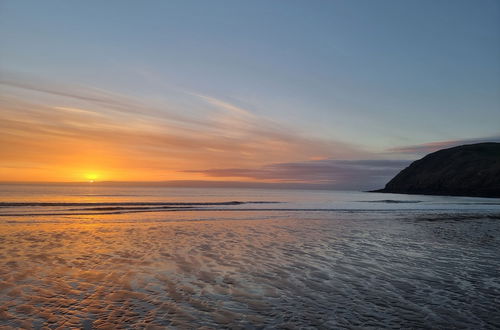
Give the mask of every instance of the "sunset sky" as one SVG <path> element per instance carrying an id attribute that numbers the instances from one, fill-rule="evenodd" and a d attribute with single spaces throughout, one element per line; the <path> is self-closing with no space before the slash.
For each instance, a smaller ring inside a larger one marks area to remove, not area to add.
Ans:
<path id="1" fill-rule="evenodd" d="M 500 2 L 495 0 L 289 1 L 13 1 L 0 1 L 0 181 L 224 181 L 327 185 L 338 189 L 374 189 L 412 161 L 432 151 L 454 145 L 484 141 L 500 141 Z"/>

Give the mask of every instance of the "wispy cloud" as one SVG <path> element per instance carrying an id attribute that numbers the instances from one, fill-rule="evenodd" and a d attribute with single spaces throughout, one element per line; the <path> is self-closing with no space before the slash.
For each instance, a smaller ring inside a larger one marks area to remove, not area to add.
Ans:
<path id="1" fill-rule="evenodd" d="M 167 102 L 160 104 L 97 88 L 54 83 L 20 75 L 1 75 L 0 86 L 3 96 L 0 102 L 0 169 L 6 160 L 32 163 L 45 168 L 54 168 L 53 173 L 60 173 L 57 168 L 88 165 L 105 167 L 130 173 L 137 172 L 134 178 L 161 180 L 166 179 L 187 179 L 188 173 L 183 171 L 232 166 L 241 168 L 262 166 L 269 163 L 328 157 L 359 158 L 365 153 L 358 147 L 342 142 L 308 137 L 295 129 L 284 126 L 268 118 L 256 115 L 249 111 L 231 103 L 208 96 L 193 94 L 191 103 L 196 105 L 193 110 L 183 113 Z M 192 171 L 189 178 L 196 179 L 203 176 Z M 17 177 L 22 178 L 24 174 L 20 170 Z"/>
<path id="2" fill-rule="evenodd" d="M 490 141 L 500 142 L 500 135 L 474 139 L 433 142 L 390 149 L 387 153 L 376 155 L 348 143 L 309 137 L 292 128 L 240 106 L 211 96 L 179 92 L 190 97 L 189 104 L 196 105 L 184 113 L 168 102 L 160 104 L 93 87 L 56 83 L 22 75 L 0 74 L 0 167 L 1 179 L 32 180 L 37 177 L 44 180 L 63 180 L 74 167 L 104 168 L 115 174 L 108 179 L 126 180 L 218 180 L 262 182 L 268 184 L 318 185 L 340 189 L 369 189 L 381 187 L 395 174 L 411 162 L 407 160 L 352 160 L 359 159 L 397 158 L 416 159 L 430 152 L 457 145 Z"/>
<path id="3" fill-rule="evenodd" d="M 218 99 L 204 95 L 192 93 L 190 94 L 196 96 L 210 104 L 214 105 L 216 107 L 242 115 L 250 117 L 254 116 L 250 111 Z"/>

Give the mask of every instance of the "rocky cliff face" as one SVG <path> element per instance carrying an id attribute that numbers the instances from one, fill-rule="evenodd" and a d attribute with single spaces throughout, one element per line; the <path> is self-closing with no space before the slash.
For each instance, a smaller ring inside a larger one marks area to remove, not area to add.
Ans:
<path id="1" fill-rule="evenodd" d="M 477 144 L 465 145 L 437 151 L 430 154 L 421 159 L 414 162 L 397 175 L 382 189 L 377 192 L 415 194 L 468 196 L 489 197 L 500 197 L 500 143 L 481 143 Z"/>

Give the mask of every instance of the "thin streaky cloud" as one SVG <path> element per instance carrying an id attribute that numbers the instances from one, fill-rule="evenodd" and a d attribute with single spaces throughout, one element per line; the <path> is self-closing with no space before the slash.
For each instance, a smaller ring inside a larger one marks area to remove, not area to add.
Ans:
<path id="1" fill-rule="evenodd" d="M 0 85 L 7 87 L 20 89 L 26 92 L 32 91 L 47 94 L 56 97 L 63 97 L 59 100 L 72 99 L 79 101 L 89 102 L 98 108 L 98 111 L 105 112 L 114 112 L 130 114 L 139 118 L 142 116 L 158 119 L 165 121 L 173 121 L 189 125 L 205 126 L 206 122 L 195 118 L 182 115 L 171 109 L 169 105 L 163 105 L 161 108 L 143 101 L 125 95 L 100 88 L 84 86 L 84 85 L 57 83 L 50 80 L 41 79 L 35 76 L 1 72 L 0 77 Z M 5 89 L 4 94 L 15 97 L 16 93 L 10 92 Z"/>
<path id="2" fill-rule="evenodd" d="M 341 157 L 358 157 L 366 153 L 355 146 L 342 142 L 309 137 L 263 116 L 254 115 L 246 110 L 216 98 L 192 96 L 198 103 L 197 112 L 189 116 L 178 115 L 159 110 L 158 104 L 150 106 L 147 100 L 138 100 L 101 90 L 72 85 L 63 86 L 45 81 L 40 89 L 31 83 L 16 85 L 25 87 L 20 91 L 12 88 L 11 84 L 3 84 L 0 117 L 0 168 L 8 169 L 5 160 L 34 163 L 43 168 L 72 167 L 78 166 L 82 157 L 93 166 L 105 166 L 123 170 L 143 171 L 147 169 L 158 174 L 153 179 L 171 179 L 174 174 L 189 170 L 227 166 L 246 167 L 262 166 L 268 162 L 289 161 L 299 161 L 304 159 L 323 158 L 333 155 Z M 23 98 L 41 91 L 50 97 Z M 203 175 L 192 172 L 192 179 Z M 18 177 L 28 177 L 19 170 Z M 167 102 L 164 107 L 171 107 Z"/>
<path id="3" fill-rule="evenodd" d="M 247 110 L 229 103 L 218 99 L 213 97 L 211 97 L 204 95 L 192 93 L 190 94 L 193 95 L 211 104 L 216 107 L 242 115 L 249 116 L 253 116 L 255 115 L 251 112 Z"/>

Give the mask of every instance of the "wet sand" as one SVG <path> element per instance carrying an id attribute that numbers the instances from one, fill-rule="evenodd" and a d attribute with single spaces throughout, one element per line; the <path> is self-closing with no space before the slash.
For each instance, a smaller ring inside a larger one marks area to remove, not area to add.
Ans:
<path id="1" fill-rule="evenodd" d="M 196 220 L 196 216 L 184 212 L 182 217 L 165 222 L 166 214 L 147 222 L 127 221 L 138 214 L 122 218 L 112 216 L 90 219 L 84 217 L 42 221 L 2 222 L 0 229 L 0 325 L 15 328 L 67 327 L 88 328 L 166 328 L 222 328 L 337 328 L 341 327 L 446 328 L 494 328 L 500 326 L 500 281 L 498 277 L 500 245 L 500 221 L 494 217 L 468 217 L 456 220 L 456 216 L 429 214 L 337 214 L 285 213 L 271 216 L 263 214 L 241 215 L 237 212 L 207 213 L 203 217 L 211 220 Z"/>

